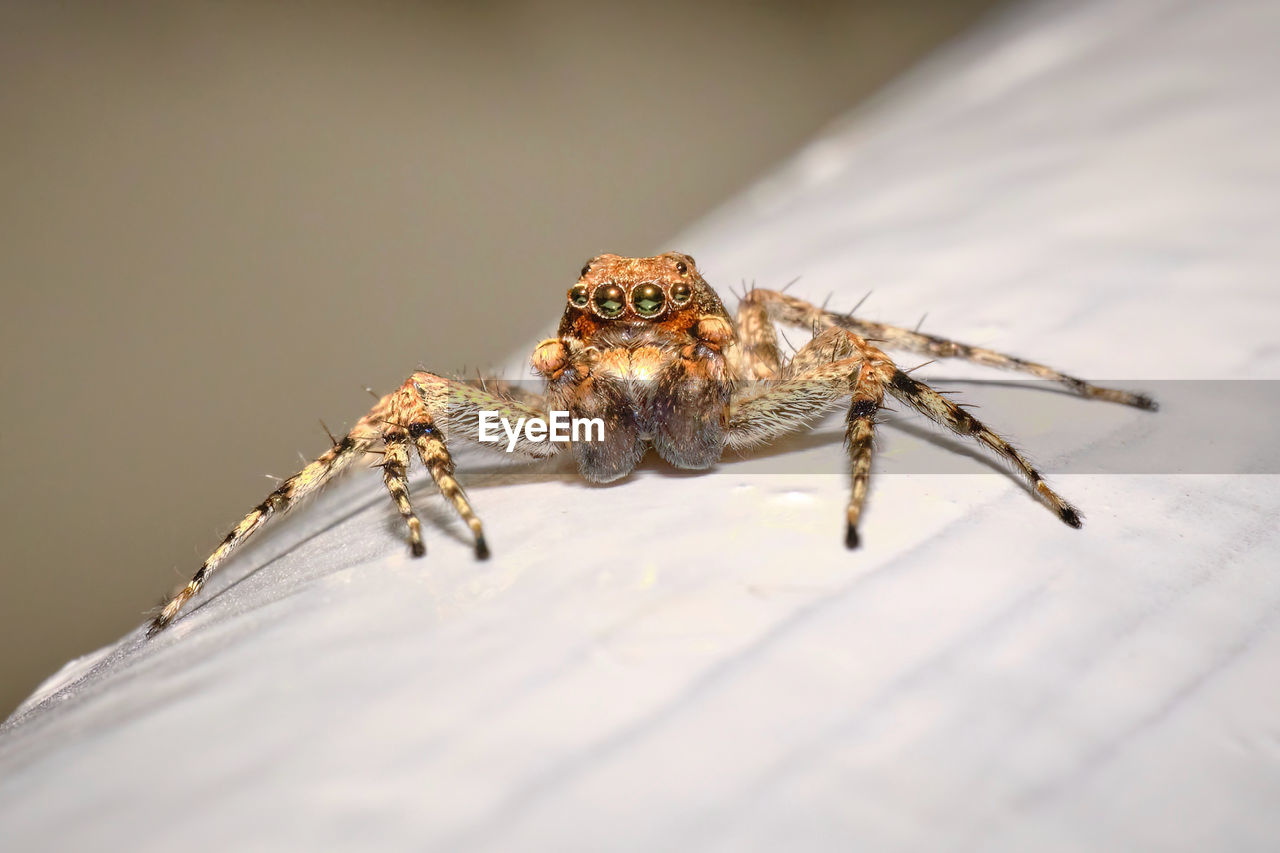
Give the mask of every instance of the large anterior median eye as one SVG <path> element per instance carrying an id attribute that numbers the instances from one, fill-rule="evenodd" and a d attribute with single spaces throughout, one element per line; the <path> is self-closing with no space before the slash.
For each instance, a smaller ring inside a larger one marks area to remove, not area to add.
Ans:
<path id="1" fill-rule="evenodd" d="M 665 303 L 665 294 L 659 285 L 652 283 L 643 283 L 635 287 L 631 294 L 631 305 L 638 315 L 648 318 L 654 317 L 662 313 Z"/>
<path id="2" fill-rule="evenodd" d="M 588 303 L 589 299 L 589 289 L 584 285 L 579 284 L 573 287 L 569 292 L 569 301 L 574 307 L 581 308 L 585 307 Z"/>
<path id="3" fill-rule="evenodd" d="M 613 318 L 619 316 L 625 308 L 626 300 L 626 292 L 618 285 L 602 285 L 595 290 L 594 301 L 596 309 L 600 315 L 606 318 Z"/>

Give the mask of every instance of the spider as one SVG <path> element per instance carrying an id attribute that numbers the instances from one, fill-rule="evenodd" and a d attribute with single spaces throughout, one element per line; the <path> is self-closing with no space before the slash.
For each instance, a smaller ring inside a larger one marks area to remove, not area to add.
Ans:
<path id="1" fill-rule="evenodd" d="M 510 420 L 541 418 L 554 409 L 605 422 L 601 440 L 568 442 L 580 475 L 600 484 L 628 475 L 650 447 L 673 466 L 695 470 L 713 466 L 727 448 L 747 448 L 808 427 L 828 410 L 848 402 L 845 436 L 852 476 L 844 539 L 848 548 L 859 546 L 858 526 L 867 495 L 876 415 L 888 395 L 959 435 L 971 437 L 1008 462 L 1037 498 L 1070 527 L 1081 528 L 1081 513 L 1049 487 L 1039 471 L 1009 442 L 939 392 L 902 371 L 878 345 L 1020 371 L 1059 383 L 1076 394 L 1154 411 L 1156 403 L 1148 396 L 1093 385 L 1038 363 L 925 334 L 830 311 L 780 291 L 753 288 L 744 294 L 733 319 L 688 254 L 672 252 L 643 259 L 604 254 L 589 260 L 570 289 L 556 337 L 539 342 L 531 356 L 532 367 L 545 381 L 545 394 L 452 379 L 420 370 L 383 398 L 326 452 L 281 484 L 233 528 L 184 587 L 154 616 L 148 637 L 166 627 L 218 566 L 272 517 L 282 515 L 364 454 L 381 453 L 384 482 L 407 528 L 412 555 L 425 554 L 420 521 L 411 502 L 407 472 L 415 450 L 441 492 L 472 531 L 476 558 L 490 556 L 482 525 L 455 476 L 449 442 L 478 439 L 480 412 L 494 412 Z M 511 450 L 529 460 L 561 452 L 565 444 L 532 441 L 527 433 L 514 438 Z M 779 346 L 777 324 L 812 330 L 812 338 L 786 360 Z"/>

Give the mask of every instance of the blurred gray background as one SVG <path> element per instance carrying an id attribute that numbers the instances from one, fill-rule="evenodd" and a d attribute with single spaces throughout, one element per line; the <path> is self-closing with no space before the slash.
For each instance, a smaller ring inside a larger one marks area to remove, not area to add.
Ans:
<path id="1" fill-rule="evenodd" d="M 668 238 L 776 163 L 813 133 L 994 5 L 993 0 L 876 0 L 634 5 L 496 2 L 222 3 L 0 3 L 0 274 L 4 440 L 0 442 L 0 716 L 64 661 L 112 640 L 141 622 L 146 610 L 190 574 L 231 525 L 272 487 L 263 474 L 287 475 L 327 445 L 318 418 L 341 431 L 368 408 L 365 386 L 388 391 L 419 363 L 444 372 L 495 363 L 554 323 L 582 260 L 597 252 L 646 253 L 667 249 Z"/>

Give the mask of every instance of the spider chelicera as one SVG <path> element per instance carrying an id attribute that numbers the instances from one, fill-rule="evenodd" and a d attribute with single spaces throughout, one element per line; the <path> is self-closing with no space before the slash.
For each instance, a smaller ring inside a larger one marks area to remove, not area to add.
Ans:
<path id="1" fill-rule="evenodd" d="M 167 626 L 218 565 L 272 517 L 283 514 L 363 454 L 381 453 L 384 482 L 407 526 L 412 554 L 424 555 L 421 525 L 410 500 L 407 475 L 411 451 L 416 451 L 439 489 L 473 532 L 476 557 L 489 557 L 482 525 L 454 475 L 449 442 L 478 439 L 480 412 L 492 412 L 512 422 L 546 417 L 552 410 L 605 423 L 599 440 L 562 443 L 532 441 L 526 433 L 513 440 L 510 450 L 527 458 L 543 458 L 568 448 L 585 480 L 607 483 L 630 473 L 650 446 L 673 466 L 695 469 L 711 467 L 727 448 L 751 447 L 808 427 L 833 407 L 848 403 L 846 440 L 853 477 L 844 540 L 850 549 L 859 544 L 858 526 L 867 493 L 875 418 L 887 394 L 957 434 L 971 437 L 1010 463 L 1036 497 L 1069 526 L 1081 527 L 1080 513 L 1049 487 L 1039 472 L 1011 444 L 946 397 L 898 368 L 879 346 L 1021 371 L 1059 383 L 1078 395 L 1154 410 L 1157 405 L 1145 395 L 1096 386 L 1037 363 L 925 334 L 833 312 L 776 290 L 748 289 L 732 318 L 689 255 L 672 252 L 645 259 L 603 254 L 589 261 L 570 290 L 556 337 L 541 341 L 531 354 L 532 367 L 545 380 L 545 393 L 535 394 L 507 385 L 459 381 L 419 370 L 384 398 L 325 453 L 284 482 L 239 522 L 152 622 L 149 635 Z M 812 330 L 814 336 L 787 359 L 778 345 L 778 324 Z"/>

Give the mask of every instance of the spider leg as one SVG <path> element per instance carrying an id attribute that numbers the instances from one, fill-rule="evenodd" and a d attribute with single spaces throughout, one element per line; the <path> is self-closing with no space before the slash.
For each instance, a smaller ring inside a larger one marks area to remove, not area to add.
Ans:
<path id="1" fill-rule="evenodd" d="M 494 411 L 513 422 L 545 414 L 538 398 L 527 394 L 519 401 L 498 396 L 472 384 L 417 371 L 397 390 L 382 397 L 351 431 L 317 459 L 286 480 L 234 527 L 181 591 L 172 597 L 150 624 L 148 637 L 168 626 L 187 602 L 198 593 L 213 571 L 272 517 L 283 515 L 381 441 L 385 443 L 383 470 L 385 484 L 407 525 L 412 553 L 420 557 L 425 551 L 422 541 L 421 523 L 413 509 L 408 486 L 409 446 L 416 448 L 440 490 L 474 533 L 477 558 L 485 558 L 489 553 L 482 526 L 453 475 L 454 464 L 446 445 L 446 435 L 479 442 L 478 416 L 480 411 Z M 558 452 L 563 446 L 552 442 L 531 442 L 523 432 L 511 451 L 527 458 L 542 458 Z"/>
<path id="2" fill-rule="evenodd" d="M 1033 494 L 1066 524 L 1077 529 L 1083 525 L 1079 511 L 1050 488 L 1036 468 L 1007 440 L 986 427 L 967 411 L 953 403 L 940 393 L 898 369 L 894 369 L 886 388 L 892 395 L 933 421 L 960 435 L 973 438 L 1009 462 L 1028 484 Z"/>
<path id="3" fill-rule="evenodd" d="M 425 555 L 425 546 L 422 538 L 421 523 L 414 509 L 410 498 L 408 477 L 409 453 L 406 433 L 402 429 L 387 436 L 383 464 L 384 482 L 401 516 L 407 524 L 412 556 L 419 557 Z"/>
<path id="4" fill-rule="evenodd" d="M 1020 371 L 1060 384 L 1079 396 L 1124 404 L 1153 411 L 1159 406 L 1147 395 L 1098 386 L 1041 364 L 981 347 L 974 346 L 900 327 L 863 320 L 848 314 L 832 312 L 801 299 L 777 291 L 754 289 L 747 293 L 742 303 L 751 303 L 750 312 L 755 315 L 763 311 L 771 318 L 783 323 L 800 327 L 822 329 L 834 327 L 843 328 L 887 346 L 925 354 L 938 358 L 958 358 L 1001 369 Z M 740 304 L 739 314 L 745 310 Z"/>
<path id="5" fill-rule="evenodd" d="M 850 457 L 851 489 L 847 509 L 846 546 L 854 549 L 859 543 L 857 528 L 867 497 L 872 459 L 875 416 L 883 402 L 885 383 L 896 370 L 887 356 L 858 336 L 845 330 L 832 328 L 820 334 L 800 348 L 783 371 L 783 379 L 769 383 L 767 390 L 742 396 L 731 405 L 727 445 L 740 448 L 766 442 L 782 434 L 804 428 L 847 396 L 851 398 L 846 424 L 846 446 Z"/>
<path id="6" fill-rule="evenodd" d="M 449 437 L 481 442 L 479 416 L 481 411 L 493 412 L 512 423 L 544 416 L 546 408 L 542 398 L 521 389 L 519 398 L 498 395 L 488 389 L 507 389 L 500 380 L 480 380 L 465 382 L 440 376 L 424 371 L 417 371 L 395 392 L 387 397 L 388 447 L 394 437 L 403 443 L 406 465 L 409 445 L 414 447 L 437 487 L 472 531 L 476 558 L 485 560 L 490 554 L 481 521 L 454 475 L 456 466 L 446 443 Z M 558 453 L 562 445 L 551 442 L 533 442 L 522 432 L 511 450 L 526 458 L 544 458 Z M 410 527 L 411 546 L 415 555 L 422 553 L 416 534 L 416 516 L 401 505 L 401 513 Z M 392 493 L 400 506 L 401 499 L 394 488 Z M 406 483 L 404 501 L 408 500 Z"/>
<path id="7" fill-rule="evenodd" d="M 755 290 L 749 290 L 739 302 L 735 320 L 737 339 L 726 355 L 735 376 L 747 381 L 774 378 L 781 372 L 783 360 L 778 343 L 778 331 L 770 318 L 767 304 L 752 298 Z"/>
<path id="8" fill-rule="evenodd" d="M 540 411 L 546 407 L 545 397 L 529 389 L 527 382 L 511 381 L 501 377 L 491 377 L 478 377 L 474 382 L 479 384 L 483 390 L 502 399 L 518 402 Z"/>
<path id="9" fill-rule="evenodd" d="M 883 387 L 876 372 L 862 370 L 856 383 L 852 401 L 846 420 L 846 446 L 851 460 L 851 491 L 847 511 L 846 546 L 851 549 L 858 547 L 859 539 L 857 528 L 869 488 L 875 421 L 875 416 L 883 402 Z M 864 380 L 862 373 L 874 379 Z"/>
<path id="10" fill-rule="evenodd" d="M 898 369 L 888 357 L 857 334 L 838 327 L 830 327 L 803 346 L 766 391 L 737 399 L 731 409 L 727 445 L 733 447 L 748 447 L 768 441 L 780 435 L 806 427 L 848 394 L 852 399 L 846 423 L 846 444 L 851 458 L 852 486 L 848 510 L 846 543 L 851 549 L 859 544 L 857 529 L 868 490 L 875 417 L 887 392 L 935 422 L 956 433 L 973 438 L 1009 462 L 1029 486 L 1034 496 L 1068 525 L 1077 528 L 1083 525 L 1079 511 L 1049 487 L 1038 470 L 1009 442 L 935 390 Z"/>
<path id="11" fill-rule="evenodd" d="M 545 405 L 540 397 L 522 390 L 520 399 L 494 394 L 489 388 L 507 388 L 501 381 L 480 379 L 466 382 L 439 376 L 425 371 L 416 371 L 401 387 L 386 398 L 388 461 L 393 463 L 396 477 L 386 465 L 386 481 L 409 528 L 411 547 L 416 557 L 424 552 L 419 533 L 420 526 L 409 502 L 407 483 L 401 471 L 407 466 L 409 445 L 414 447 L 437 487 L 472 531 L 477 559 L 486 559 L 490 554 L 481 521 L 454 475 L 455 464 L 447 444 L 448 437 L 480 442 L 479 412 L 493 412 L 512 423 L 544 416 Z M 532 442 L 522 432 L 511 451 L 527 458 L 542 458 L 554 455 L 562 446 L 551 442 Z"/>
<path id="12" fill-rule="evenodd" d="M 190 581 L 175 595 L 154 618 L 148 630 L 148 636 L 152 636 L 171 622 L 187 601 L 195 595 L 218 566 L 273 516 L 282 515 L 304 498 L 318 489 L 371 447 L 380 436 L 375 415 L 380 410 L 376 406 L 374 411 L 361 420 L 347 435 L 314 461 L 283 482 L 241 520 L 206 559 Z"/>
<path id="13" fill-rule="evenodd" d="M 455 467 L 442 435 L 430 425 L 414 424 L 410 428 L 419 456 L 441 493 L 454 507 L 457 512 L 473 533 L 475 552 L 478 559 L 487 559 L 490 554 L 484 535 L 482 524 L 472 508 L 464 492 L 453 475 Z"/>

